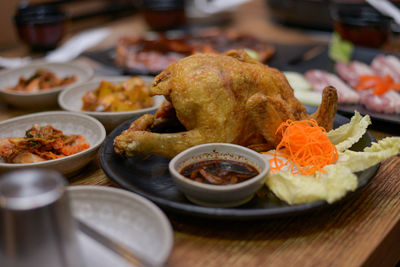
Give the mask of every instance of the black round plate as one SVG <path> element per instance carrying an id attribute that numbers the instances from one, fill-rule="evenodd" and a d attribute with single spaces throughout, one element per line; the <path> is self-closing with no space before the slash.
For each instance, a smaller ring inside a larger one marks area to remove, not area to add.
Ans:
<path id="1" fill-rule="evenodd" d="M 278 199 L 268 189 L 263 189 L 249 202 L 239 207 L 231 208 L 222 208 L 204 207 L 196 205 L 187 200 L 183 194 L 176 187 L 169 173 L 168 168 L 169 159 L 157 156 L 151 156 L 145 159 L 139 157 L 125 158 L 113 152 L 113 141 L 121 132 L 129 127 L 130 123 L 137 118 L 133 118 L 123 123 L 108 135 L 100 150 L 100 164 L 107 176 L 118 184 L 123 188 L 139 194 L 149 199 L 165 210 L 192 216 L 196 216 L 223 219 L 250 219 L 276 217 L 291 215 L 309 211 L 315 208 L 319 208 L 330 205 L 327 202 L 321 201 L 297 205 L 290 205 Z M 359 184 L 357 189 L 366 184 L 375 174 L 380 164 L 378 164 L 358 173 L 357 173 Z M 375 140 L 371 134 L 367 132 L 352 149 L 356 151 L 360 151 L 365 147 L 370 146 L 371 142 Z M 350 120 L 340 115 L 336 115 L 335 120 L 335 128 L 349 121 Z M 347 197 L 351 195 L 353 193 L 348 193 Z"/>

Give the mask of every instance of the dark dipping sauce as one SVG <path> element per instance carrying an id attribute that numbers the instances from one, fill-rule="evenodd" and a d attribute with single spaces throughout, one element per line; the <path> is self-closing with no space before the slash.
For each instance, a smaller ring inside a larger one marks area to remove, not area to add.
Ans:
<path id="1" fill-rule="evenodd" d="M 187 166 L 182 169 L 180 173 L 187 178 L 199 182 L 209 184 L 217 185 L 221 185 L 236 184 L 247 180 L 258 175 L 259 173 L 256 168 L 248 164 L 241 162 L 231 160 L 219 159 L 213 160 L 207 160 L 194 163 Z"/>

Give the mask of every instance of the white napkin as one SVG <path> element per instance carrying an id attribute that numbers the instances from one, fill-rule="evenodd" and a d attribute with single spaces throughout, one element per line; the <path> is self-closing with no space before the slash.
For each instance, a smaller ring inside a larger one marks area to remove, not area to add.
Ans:
<path id="1" fill-rule="evenodd" d="M 199 10 L 209 14 L 214 14 L 223 11 L 231 9 L 236 7 L 249 1 L 250 0 L 194 0 L 193 4 Z"/>
<path id="2" fill-rule="evenodd" d="M 83 52 L 89 48 L 101 42 L 105 38 L 109 35 L 110 31 L 108 28 L 98 28 L 100 29 L 88 30 L 80 33 L 76 35 L 62 45 L 58 48 L 54 50 L 47 53 L 43 60 L 50 62 L 64 62 L 69 61 L 77 57 Z M 23 66 L 29 64 L 33 59 L 29 57 L 19 58 L 8 58 L 0 57 L 0 66 L 7 68 L 15 68 Z"/>
<path id="3" fill-rule="evenodd" d="M 395 22 L 399 25 L 400 25 L 400 10 L 392 3 L 387 0 L 365 0 L 376 9 L 385 15 L 393 18 Z"/>
<path id="4" fill-rule="evenodd" d="M 16 68 L 25 65 L 29 64 L 31 62 L 31 58 L 30 57 L 18 58 L 10 58 L 0 57 L 0 65 L 1 67 L 10 68 Z"/>

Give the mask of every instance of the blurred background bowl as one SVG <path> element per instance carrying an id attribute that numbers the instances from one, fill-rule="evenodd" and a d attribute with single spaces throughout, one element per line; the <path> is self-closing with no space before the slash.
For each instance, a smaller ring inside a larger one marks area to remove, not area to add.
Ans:
<path id="1" fill-rule="evenodd" d="M 94 71 L 89 67 L 72 62 L 56 63 L 48 63 L 43 62 L 39 63 L 34 63 L 18 68 L 5 70 L 0 72 L 0 98 L 9 104 L 13 105 L 13 106 L 25 109 L 37 109 L 57 106 L 57 98 L 59 93 L 64 89 L 70 86 L 79 84 L 87 81 L 92 78 Z M 48 69 L 58 76 L 63 78 L 67 76 L 76 75 L 77 79 L 73 84 L 55 87 L 47 90 L 43 90 L 36 92 L 20 92 L 4 90 L 7 87 L 12 87 L 16 85 L 20 77 L 28 78 L 34 74 L 37 69 Z"/>
<path id="2" fill-rule="evenodd" d="M 347 16 L 347 12 L 351 12 L 356 20 L 365 20 L 364 16 L 370 16 L 370 10 L 373 9 L 365 0 L 264 0 L 268 9 L 268 15 L 275 20 L 289 26 L 305 28 L 315 30 L 332 31 L 334 28 L 334 18 L 332 17 L 333 13 L 337 13 L 338 10 L 343 10 L 339 13 L 346 12 L 345 16 Z M 394 5 L 400 8 L 400 0 L 390 0 Z M 396 27 L 392 24 L 393 31 L 397 32 Z M 371 13 L 378 13 L 375 10 Z M 373 18 L 374 22 L 377 18 Z M 382 18 L 378 18 L 379 21 Z"/>
<path id="3" fill-rule="evenodd" d="M 172 29 L 181 26 L 186 22 L 185 11 L 185 0 L 143 0 L 143 13 L 145 20 L 150 27 L 154 30 L 161 31 Z"/>
<path id="4" fill-rule="evenodd" d="M 330 0 L 265 0 L 270 12 L 271 17 L 276 20 L 280 22 L 291 26 L 302 27 L 313 29 L 324 30 L 331 30 L 332 26 L 331 19 L 329 15 L 329 6 Z"/>
<path id="5" fill-rule="evenodd" d="M 330 7 L 330 12 L 333 23 L 334 30 L 344 39 L 349 41 L 357 45 L 377 48 L 385 44 L 389 39 L 391 32 L 391 27 L 392 19 L 383 15 L 367 3 L 357 3 L 346 1 L 333 1 Z"/>
<path id="6" fill-rule="evenodd" d="M 57 46 L 64 36 L 66 31 L 66 14 L 55 5 L 43 4 L 41 5 L 31 5 L 33 6 L 24 5 L 20 6 L 15 15 L 14 18 L 19 38 L 25 43 L 34 51 L 46 51 L 54 49 Z"/>

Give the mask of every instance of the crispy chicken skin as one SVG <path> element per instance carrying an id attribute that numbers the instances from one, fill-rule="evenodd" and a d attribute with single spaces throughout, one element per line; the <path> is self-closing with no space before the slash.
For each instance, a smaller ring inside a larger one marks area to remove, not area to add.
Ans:
<path id="1" fill-rule="evenodd" d="M 119 154 L 129 156 L 154 154 L 170 158 L 190 147 L 203 143 L 222 142 L 239 144 L 260 151 L 264 151 L 275 147 L 281 138 L 274 135 L 280 123 L 288 119 L 297 120 L 310 118 L 305 108 L 296 98 L 284 75 L 276 69 L 266 66 L 251 58 L 243 51 L 231 50 L 224 55 L 208 54 L 197 54 L 183 59 L 169 66 L 153 80 L 150 91 L 154 95 L 164 95 L 166 100 L 155 115 L 147 114 L 134 121 L 129 128 L 114 139 L 114 151 Z M 310 116 L 329 131 L 332 127 L 337 105 L 337 98 L 336 89 L 328 87 L 324 90 L 322 104 L 314 115 Z M 158 125 L 176 124 L 181 123 L 187 131 L 175 133 L 158 133 L 150 132 L 152 128 Z"/>

